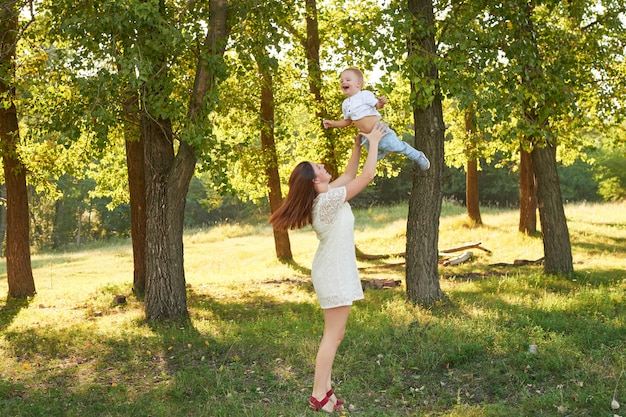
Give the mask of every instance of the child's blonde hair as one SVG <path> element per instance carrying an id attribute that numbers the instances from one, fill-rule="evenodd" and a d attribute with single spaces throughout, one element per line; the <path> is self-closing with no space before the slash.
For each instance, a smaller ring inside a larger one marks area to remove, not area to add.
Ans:
<path id="1" fill-rule="evenodd" d="M 364 76 L 362 72 L 357 68 L 353 67 L 351 67 L 344 69 L 342 72 L 342 74 L 349 71 L 353 72 L 359 79 L 362 85 L 363 83 L 364 85 Z"/>

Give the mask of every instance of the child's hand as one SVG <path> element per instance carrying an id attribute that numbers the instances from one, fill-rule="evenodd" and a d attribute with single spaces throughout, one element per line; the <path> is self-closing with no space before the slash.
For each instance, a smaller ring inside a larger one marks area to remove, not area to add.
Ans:
<path id="1" fill-rule="evenodd" d="M 323 127 L 325 128 L 329 128 L 333 127 L 333 122 L 330 120 L 323 120 Z"/>
<path id="2" fill-rule="evenodd" d="M 383 108 L 387 103 L 387 101 L 386 97 L 382 96 L 380 97 L 378 97 L 378 102 L 376 107 L 379 109 Z"/>

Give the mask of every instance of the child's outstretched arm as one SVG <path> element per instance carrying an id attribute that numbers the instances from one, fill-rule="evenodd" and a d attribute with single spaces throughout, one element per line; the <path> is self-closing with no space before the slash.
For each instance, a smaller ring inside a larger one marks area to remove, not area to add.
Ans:
<path id="1" fill-rule="evenodd" d="M 352 124 L 352 120 L 350 119 L 344 119 L 342 120 L 323 120 L 323 124 L 324 128 L 341 128 L 350 126 Z"/>

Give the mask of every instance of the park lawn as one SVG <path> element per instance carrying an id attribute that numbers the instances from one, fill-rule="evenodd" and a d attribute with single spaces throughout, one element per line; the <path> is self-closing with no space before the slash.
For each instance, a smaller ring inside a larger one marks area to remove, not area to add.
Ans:
<path id="1" fill-rule="evenodd" d="M 0 302 L 0 415 L 13 417 L 178 416 L 305 416 L 311 388 L 314 357 L 324 324 L 308 275 L 317 240 L 310 228 L 290 233 L 294 261 L 286 265 L 275 260 L 271 228 L 263 222 L 257 225 L 227 224 L 185 233 L 185 260 L 190 322 L 145 323 L 142 303 L 132 295 L 132 253 L 129 241 L 102 244 L 77 251 L 32 256 L 37 295 L 28 302 Z M 427 308 L 405 302 L 403 257 L 358 262 L 362 279 L 400 279 L 401 287 L 366 290 L 365 300 L 354 305 L 334 370 L 336 393 L 349 404 L 349 410 L 336 415 L 378 416 L 626 416 L 626 203 L 568 204 L 566 209 L 576 273 L 571 277 L 545 276 L 540 265 L 506 266 L 517 259 L 536 260 L 543 256 L 541 238 L 517 234 L 517 211 L 483 209 L 483 227 L 469 227 L 462 207 L 445 203 L 440 224 L 440 250 L 475 241 L 490 252 L 474 248 L 472 260 L 457 266 L 440 267 L 441 285 L 447 299 Z M 365 254 L 399 254 L 405 250 L 406 205 L 355 211 L 357 247 Z M 0 293 L 7 293 L 5 262 L 0 263 Z M 118 306 L 112 301 L 115 295 L 127 296 L 127 303 Z M 537 345 L 537 354 L 529 353 L 529 345 Z M 612 399 L 623 405 L 612 410 Z"/>

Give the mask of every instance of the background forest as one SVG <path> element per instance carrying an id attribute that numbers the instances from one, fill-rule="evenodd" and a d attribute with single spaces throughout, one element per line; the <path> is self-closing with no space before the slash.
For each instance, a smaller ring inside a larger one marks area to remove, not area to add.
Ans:
<path id="1" fill-rule="evenodd" d="M 189 11 L 175 2 L 33 2 L 2 1 L 3 14 L 19 10 L 15 76 L 10 82 L 21 130 L 16 150 L 27 171 L 31 245 L 38 250 L 57 249 L 93 240 L 131 235 L 125 141 L 132 140 L 133 121 L 124 107 L 141 98 L 128 93 L 158 68 L 148 68 L 149 38 L 154 37 L 154 48 L 173 48 L 176 58 L 190 56 L 171 63 L 175 75 L 164 88 L 172 91 L 161 111 L 179 115 L 189 97 L 184 85 L 193 74 L 193 56 L 207 26 L 206 11 L 199 1 L 188 3 Z M 411 143 L 412 120 L 409 81 L 402 71 L 406 56 L 395 33 L 397 4 L 390 1 L 319 1 L 316 6 L 321 48 L 319 52 L 321 104 L 306 84 L 305 3 L 240 1 L 230 7 L 231 33 L 224 53 L 223 78 L 207 123 L 195 126 L 201 155 L 186 197 L 184 221 L 186 227 L 201 227 L 225 221 L 239 221 L 255 216 L 263 222 L 269 213 L 266 161 L 263 157 L 260 70 L 266 64 L 273 74 L 274 138 L 283 185 L 294 161 L 325 156 L 331 139 L 333 156 L 341 167 L 354 131 L 322 132 L 320 114 L 338 117 L 342 95 L 338 87 L 338 74 L 345 66 L 359 66 L 366 74 L 366 87 L 389 99 L 382 116 Z M 560 66 L 560 85 L 544 93 L 556 95 L 552 101 L 577 101 L 559 120 L 558 132 L 567 146 L 559 148 L 558 159 L 562 196 L 565 201 L 611 201 L 626 198 L 625 134 L 622 122 L 624 77 L 623 6 L 606 2 L 542 2 L 535 5 L 533 20 L 540 35 L 537 46 L 549 65 Z M 477 143 L 472 157 L 479 163 L 479 204 L 513 207 L 519 205 L 519 138 L 525 128 L 507 108 L 514 98 L 500 88 L 510 80 L 497 80 L 494 75 L 510 66 L 530 64 L 510 61 L 501 54 L 494 60 L 487 46 L 510 42 L 500 29 L 479 30 L 466 22 L 480 23 L 478 1 L 474 9 L 462 3 L 434 2 L 446 129 L 444 198 L 465 204 L 468 143 Z M 359 206 L 392 204 L 409 199 L 412 167 L 402 158 L 390 157 L 382 164 L 376 184 L 354 203 Z M 562 47 L 565 37 L 593 36 L 572 28 L 590 29 L 605 24 L 594 49 L 578 50 Z M 468 129 L 464 113 L 469 99 L 475 102 L 476 123 Z M 611 57 L 594 71 L 591 85 L 583 60 L 591 61 Z M 164 45 L 152 30 L 171 30 L 171 45 Z M 166 22 L 155 22 L 158 7 L 166 8 Z M 174 127 L 175 135 L 188 134 L 182 124 Z M 515 9 L 517 2 L 503 2 L 501 7 Z M 484 15 L 485 26 L 496 22 Z M 5 91 L 2 97 L 7 107 L 10 99 Z M 100 32 L 101 38 L 86 34 Z M 111 56 L 112 50 L 124 59 Z M 5 215 L 0 218 L 4 231 Z"/>

